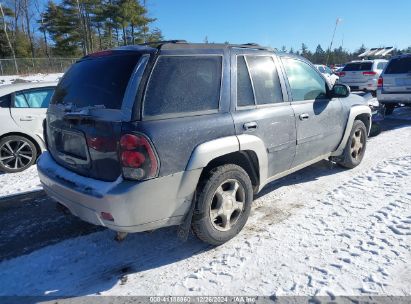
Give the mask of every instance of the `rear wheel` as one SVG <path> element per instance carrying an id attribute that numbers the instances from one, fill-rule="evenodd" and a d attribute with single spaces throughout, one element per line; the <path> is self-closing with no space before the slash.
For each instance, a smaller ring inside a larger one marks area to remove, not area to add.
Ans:
<path id="1" fill-rule="evenodd" d="M 5 172 L 10 173 L 20 172 L 25 170 L 35 163 L 37 156 L 37 151 L 35 146 L 33 142 L 26 138 L 21 136 L 7 136 L 0 141 L 0 170 Z"/>
<path id="2" fill-rule="evenodd" d="M 214 245 L 219 245 L 226 242 L 238 234 L 245 225 L 250 213 L 253 194 L 252 183 L 247 173 L 241 167 L 230 164 L 217 167 L 211 171 L 203 182 L 199 187 L 199 193 L 195 208 L 192 226 L 194 232 L 198 238 L 207 243 Z"/>
<path id="3" fill-rule="evenodd" d="M 348 140 L 342 156 L 342 160 L 337 163 L 344 167 L 349 168 L 353 168 L 359 165 L 361 162 L 365 153 L 367 141 L 367 130 L 363 122 L 359 120 L 355 120 Z"/>

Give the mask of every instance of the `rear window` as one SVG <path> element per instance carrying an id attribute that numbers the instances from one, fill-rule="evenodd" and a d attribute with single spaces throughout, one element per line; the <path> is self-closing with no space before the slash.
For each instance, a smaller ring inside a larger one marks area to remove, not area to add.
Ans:
<path id="1" fill-rule="evenodd" d="M 222 56 L 205 56 L 160 56 L 155 66 L 149 81 L 144 101 L 144 116 L 173 115 L 180 113 L 187 113 L 214 110 L 219 109 L 220 92 L 222 69 Z"/>
<path id="2" fill-rule="evenodd" d="M 364 62 L 362 63 L 349 63 L 344 67 L 343 71 L 367 71 L 372 70 L 372 67 L 373 63 L 371 62 Z"/>
<path id="3" fill-rule="evenodd" d="M 398 74 L 411 73 L 411 57 L 406 57 L 404 58 L 396 58 L 391 60 L 388 65 L 385 71 L 385 74 Z"/>
<path id="4" fill-rule="evenodd" d="M 94 106 L 101 105 L 109 109 L 120 109 L 125 92 L 127 86 L 131 75 L 141 55 L 136 53 L 123 53 L 93 58 L 87 58 L 76 63 L 67 71 L 57 87 L 51 103 L 58 104 L 62 103 L 66 104 L 71 103 L 78 107 Z"/>

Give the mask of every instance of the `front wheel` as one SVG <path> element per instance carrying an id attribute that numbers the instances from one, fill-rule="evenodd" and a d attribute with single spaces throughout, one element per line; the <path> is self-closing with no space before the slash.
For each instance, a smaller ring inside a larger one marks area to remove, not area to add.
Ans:
<path id="1" fill-rule="evenodd" d="M 252 184 L 248 175 L 240 166 L 230 164 L 217 167 L 210 172 L 198 189 L 199 193 L 194 212 L 192 227 L 194 232 L 198 238 L 207 243 L 214 245 L 220 245 L 226 242 L 238 234 L 242 229 L 246 223 L 250 213 L 253 196 L 253 191 Z"/>
<path id="2" fill-rule="evenodd" d="M 360 164 L 364 156 L 366 150 L 367 138 L 367 130 L 365 124 L 359 120 L 355 120 L 348 140 L 342 156 L 342 160 L 337 163 L 343 167 L 350 168 L 354 168 Z"/>

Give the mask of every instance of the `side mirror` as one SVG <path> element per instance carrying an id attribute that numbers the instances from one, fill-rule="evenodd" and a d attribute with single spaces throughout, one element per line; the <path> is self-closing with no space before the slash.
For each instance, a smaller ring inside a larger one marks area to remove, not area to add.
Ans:
<path id="1" fill-rule="evenodd" d="M 338 97 L 342 98 L 347 97 L 350 95 L 351 91 L 349 86 L 344 84 L 342 84 L 338 83 L 334 85 L 332 89 L 332 96 L 334 97 Z"/>

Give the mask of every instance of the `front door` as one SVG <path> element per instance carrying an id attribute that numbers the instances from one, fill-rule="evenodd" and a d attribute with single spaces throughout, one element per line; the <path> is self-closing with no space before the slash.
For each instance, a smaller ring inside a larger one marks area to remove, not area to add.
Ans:
<path id="1" fill-rule="evenodd" d="M 295 58 L 283 58 L 282 61 L 286 72 L 292 99 L 291 104 L 295 114 L 297 131 L 297 149 L 295 158 L 292 167 L 294 167 L 322 156 L 335 150 L 340 142 L 343 135 L 345 124 L 345 117 L 343 114 L 343 109 L 340 98 L 329 98 L 329 88 L 327 82 L 323 77 L 313 66 L 302 60 Z"/>
<path id="2" fill-rule="evenodd" d="M 268 163 L 268 177 L 289 169 L 295 154 L 296 142 L 295 117 L 290 104 L 287 100 L 287 94 L 283 77 L 278 67 L 277 58 L 270 53 L 265 56 L 260 54 L 256 55 L 251 51 L 243 50 L 239 50 L 232 55 L 232 84 L 233 118 L 235 125 L 236 135 L 246 134 L 253 135 L 259 138 L 264 142 L 266 150 Z"/>

